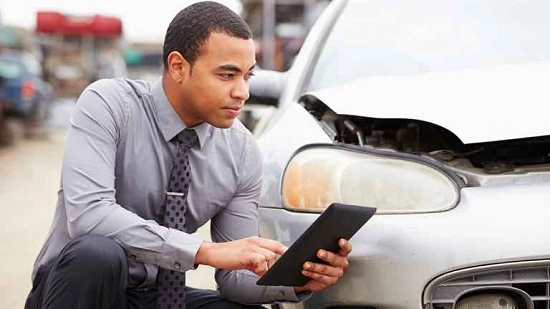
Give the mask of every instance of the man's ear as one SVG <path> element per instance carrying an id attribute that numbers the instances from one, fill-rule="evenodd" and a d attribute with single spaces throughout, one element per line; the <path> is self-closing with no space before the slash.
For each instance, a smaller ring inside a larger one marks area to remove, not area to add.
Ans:
<path id="1" fill-rule="evenodd" d="M 189 75 L 191 67 L 188 61 L 180 53 L 176 51 L 172 51 L 168 56 L 167 60 L 168 68 L 168 72 L 169 74 L 175 82 L 180 83 L 184 81 Z"/>

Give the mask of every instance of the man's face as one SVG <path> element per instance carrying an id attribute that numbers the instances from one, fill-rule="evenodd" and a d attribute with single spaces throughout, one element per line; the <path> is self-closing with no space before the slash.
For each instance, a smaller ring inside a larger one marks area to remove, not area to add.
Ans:
<path id="1" fill-rule="evenodd" d="M 213 32 L 203 45 L 199 56 L 193 65 L 191 73 L 182 82 L 181 111 L 180 115 L 188 127 L 204 122 L 220 128 L 227 128 L 231 126 L 249 96 L 248 87 L 248 82 L 255 64 L 255 51 L 252 39 L 246 40 L 219 33 Z"/>

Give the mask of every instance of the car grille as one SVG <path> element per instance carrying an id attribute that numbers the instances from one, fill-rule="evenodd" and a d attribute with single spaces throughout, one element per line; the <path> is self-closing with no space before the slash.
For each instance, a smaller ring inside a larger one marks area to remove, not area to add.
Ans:
<path id="1" fill-rule="evenodd" d="M 525 308 L 542 309 L 550 309 L 550 260 L 540 261 L 531 261 L 500 264 L 477 267 L 453 272 L 442 276 L 432 281 L 425 290 L 424 298 L 425 308 L 430 309 L 449 309 L 454 308 L 455 303 L 462 296 L 472 292 L 478 292 L 485 291 L 510 293 L 523 299 L 526 299 L 528 303 Z M 529 298 L 532 302 L 533 306 L 530 305 Z"/>

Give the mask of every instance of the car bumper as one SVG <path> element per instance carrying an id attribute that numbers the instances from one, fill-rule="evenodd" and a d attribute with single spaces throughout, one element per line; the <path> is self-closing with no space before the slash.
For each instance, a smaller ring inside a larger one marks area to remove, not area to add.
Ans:
<path id="1" fill-rule="evenodd" d="M 550 226 L 546 223 L 550 217 L 550 182 L 533 185 L 512 185 L 505 187 L 488 187 L 466 188 L 462 189 L 460 205 L 451 210 L 439 213 L 396 215 L 376 215 L 350 240 L 354 248 L 349 258 L 350 266 L 345 275 L 336 285 L 320 293 L 316 293 L 302 305 L 306 308 L 327 308 L 340 305 L 379 308 L 424 308 L 423 292 L 430 282 L 437 277 L 456 270 L 483 265 L 494 265 L 506 262 L 550 259 Z M 260 207 L 260 231 L 262 236 L 279 240 L 289 246 L 316 218 L 317 214 L 292 212 L 278 208 L 268 208 Z"/>
<path id="2" fill-rule="evenodd" d="M 9 115 L 24 116 L 28 115 L 32 106 L 32 100 L 18 99 L 4 98 L 0 97 L 0 104 L 2 104 L 4 108 L 4 111 Z"/>

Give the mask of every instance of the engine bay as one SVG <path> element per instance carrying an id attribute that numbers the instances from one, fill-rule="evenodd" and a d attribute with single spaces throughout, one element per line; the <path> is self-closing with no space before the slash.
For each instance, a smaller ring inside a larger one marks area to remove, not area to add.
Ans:
<path id="1" fill-rule="evenodd" d="M 535 166 L 550 163 L 550 136 L 535 137 L 470 144 L 465 144 L 454 134 L 448 130 L 438 125 L 420 120 L 410 119 L 383 119 L 343 115 L 338 115 L 320 101 L 311 97 L 301 103 L 318 120 L 325 131 L 335 142 L 390 150 L 419 155 L 426 155 L 436 159 L 447 165 L 461 169 L 481 169 L 487 174 L 500 174 L 515 171 L 518 167 Z"/>

